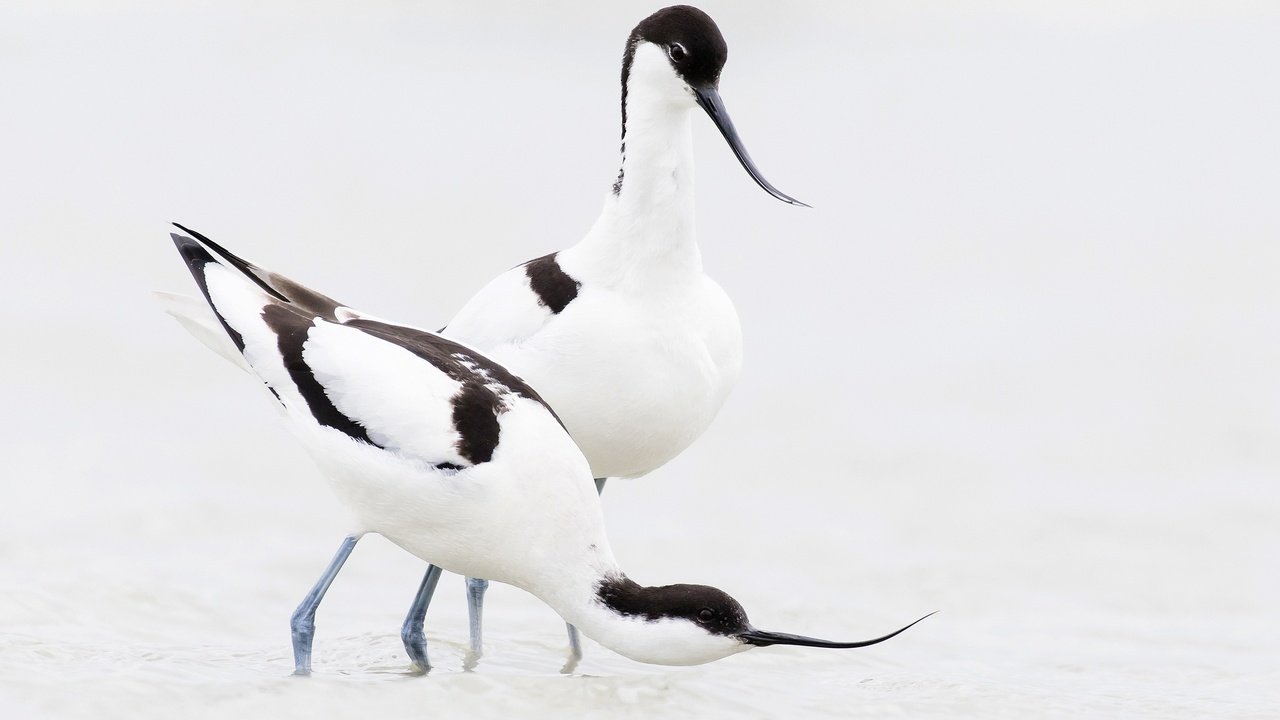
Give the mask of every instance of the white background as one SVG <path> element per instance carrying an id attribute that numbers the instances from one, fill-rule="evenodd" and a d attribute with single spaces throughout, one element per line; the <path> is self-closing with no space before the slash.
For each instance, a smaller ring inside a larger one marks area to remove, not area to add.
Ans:
<path id="1" fill-rule="evenodd" d="M 696 669 L 644 668 L 589 642 L 581 676 L 561 677 L 562 625 L 522 592 L 494 587 L 487 609 L 488 656 L 474 673 L 461 672 L 466 630 L 461 582 L 445 579 L 427 621 L 436 673 L 410 678 L 397 632 L 424 564 L 372 536 L 360 546 L 320 612 L 315 678 L 289 679 L 288 616 L 338 545 L 344 518 L 253 382 L 201 347 L 150 302 L 149 289 L 195 291 L 167 238 L 170 220 L 196 228 L 245 256 L 374 314 L 435 327 L 486 280 L 516 263 L 574 243 L 588 228 L 617 170 L 619 64 L 627 31 L 656 5 L 545 3 L 30 3 L 0 7 L 0 418 L 0 710 L 8 717 L 564 716 L 1051 716 L 1266 717 L 1280 700 L 1280 202 L 1280 9 L 1273 3 L 819 3 L 705 2 L 731 46 L 721 92 L 749 148 L 769 180 L 815 208 L 789 208 L 754 187 L 706 118 L 695 118 L 700 236 L 706 267 L 736 301 L 746 333 L 746 373 L 715 425 L 689 452 L 647 478 L 610 484 L 604 503 L 616 554 L 640 582 L 707 582 L 734 593 L 763 628 L 853 639 L 878 635 L 932 609 L 943 612 L 889 643 L 859 652 L 771 648 Z"/>

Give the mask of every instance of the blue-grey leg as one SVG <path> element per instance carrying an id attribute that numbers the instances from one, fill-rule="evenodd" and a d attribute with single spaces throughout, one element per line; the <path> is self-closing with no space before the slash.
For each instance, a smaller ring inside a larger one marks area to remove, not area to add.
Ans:
<path id="1" fill-rule="evenodd" d="M 434 566 L 429 566 L 410 611 L 402 627 L 402 638 L 407 652 L 414 663 L 424 670 L 429 669 L 425 646 L 425 636 L 422 628 L 427 608 L 431 601 L 441 570 Z M 482 632 L 483 598 L 489 586 L 489 580 L 477 578 L 466 578 L 471 656 L 466 664 L 472 666 L 482 653 Z M 566 624 L 570 645 L 570 659 L 564 671 L 570 673 L 582 656 L 581 645 L 578 631 L 572 625 Z M 602 493 L 607 479 L 598 477 L 595 482 L 598 493 Z"/>
<path id="2" fill-rule="evenodd" d="M 561 672 L 570 673 L 575 669 L 578 662 L 582 657 L 581 641 L 577 629 L 571 624 L 566 623 L 567 632 L 569 638 L 570 656 L 568 661 Z M 596 478 L 595 483 L 598 494 L 602 494 L 608 478 Z"/>
<path id="3" fill-rule="evenodd" d="M 425 649 L 425 638 L 423 627 L 426 611 L 430 603 L 441 572 L 439 568 L 433 565 L 428 568 L 409 614 L 403 624 L 401 634 L 407 651 L 412 661 L 424 670 L 429 669 Z M 470 656 L 464 664 L 473 665 L 481 654 L 482 642 L 481 630 L 483 597 L 489 585 L 488 580 L 473 578 L 466 578 L 471 649 Z"/>
<path id="4" fill-rule="evenodd" d="M 348 536 L 343 541 L 339 549 L 322 575 L 295 611 L 291 619 L 291 629 L 295 663 L 295 675 L 309 675 L 311 667 L 312 646 L 314 637 L 316 610 L 335 577 L 353 550 L 359 538 L 358 536 Z"/>
<path id="5" fill-rule="evenodd" d="M 432 598 L 442 572 L 440 568 L 434 565 L 429 565 L 402 628 L 401 635 L 404 646 L 415 668 L 425 672 L 430 669 L 423 626 L 426 612 Z"/>
<path id="6" fill-rule="evenodd" d="M 468 577 L 466 580 L 469 624 L 472 663 L 482 655 L 482 612 L 484 596 L 489 586 L 489 580 Z"/>

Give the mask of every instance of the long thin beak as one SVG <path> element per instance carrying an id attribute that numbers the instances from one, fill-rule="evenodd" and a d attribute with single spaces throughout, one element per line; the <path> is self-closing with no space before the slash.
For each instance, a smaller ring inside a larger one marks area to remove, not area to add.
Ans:
<path id="1" fill-rule="evenodd" d="M 837 642 L 790 634 L 769 632 L 752 629 L 739 634 L 738 638 L 747 644 L 759 646 L 780 645 L 793 645 L 829 648 L 858 648 L 878 644 L 894 637 L 926 618 L 937 612 L 935 611 L 889 634 L 870 640 L 851 642 Z"/>
<path id="2" fill-rule="evenodd" d="M 778 190 L 763 177 L 746 150 L 729 116 L 716 87 L 712 86 L 703 88 L 693 88 L 697 102 L 708 114 L 721 132 L 742 165 L 755 181 L 769 194 L 787 203 L 804 207 L 811 207 L 787 195 Z"/>

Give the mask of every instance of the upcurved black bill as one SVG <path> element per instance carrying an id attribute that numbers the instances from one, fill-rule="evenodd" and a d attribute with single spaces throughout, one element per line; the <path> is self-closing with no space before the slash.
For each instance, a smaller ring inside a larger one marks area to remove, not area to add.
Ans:
<path id="1" fill-rule="evenodd" d="M 829 648 L 858 648 L 878 644 L 894 637 L 938 611 L 935 611 L 889 634 L 871 640 L 851 642 L 837 642 L 784 633 L 777 633 L 752 629 L 742 633 L 738 634 L 738 638 L 747 644 L 759 646 L 782 645 L 793 645 Z"/>
<path id="2" fill-rule="evenodd" d="M 774 197 L 790 204 L 806 207 L 810 206 L 787 195 L 778 190 L 763 177 L 746 150 L 715 87 L 693 88 L 697 103 L 707 112 L 730 146 L 743 167 L 762 188 Z"/>

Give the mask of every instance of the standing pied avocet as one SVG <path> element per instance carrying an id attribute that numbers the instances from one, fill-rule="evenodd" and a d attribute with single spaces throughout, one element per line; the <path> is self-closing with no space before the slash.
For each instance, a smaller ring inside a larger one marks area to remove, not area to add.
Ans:
<path id="1" fill-rule="evenodd" d="M 803 205 L 769 185 L 755 166 L 737 134 L 717 91 L 728 48 L 714 20 L 695 7 L 675 6 L 658 11 L 635 26 L 627 41 L 622 66 L 622 165 L 600 215 L 584 239 L 569 249 L 530 261 L 496 278 L 472 298 L 443 330 L 446 335 L 480 349 L 536 387 L 556 411 L 590 463 L 599 490 L 608 477 L 637 477 L 656 469 L 678 455 L 703 433 L 724 403 L 740 372 L 742 351 L 741 331 L 734 305 L 719 285 L 704 273 L 695 237 L 691 113 L 699 105 L 710 116 L 747 172 L 771 195 L 791 204 Z M 485 580 L 467 579 L 473 653 L 480 653 L 480 612 Z M 576 635 L 570 626 L 571 663 L 581 655 Z M 437 570 L 430 567 L 422 587 L 426 590 Z"/>
<path id="2" fill-rule="evenodd" d="M 195 233 L 198 240 L 174 234 L 173 239 L 218 321 L 246 363 L 278 400 L 291 426 L 359 523 L 292 619 L 298 673 L 309 671 L 315 609 L 361 535 L 375 531 L 413 554 L 450 571 L 510 583 L 535 595 L 590 637 L 628 658 L 648 663 L 683 665 L 707 663 L 757 646 L 783 644 L 839 648 L 862 647 L 887 640 L 911 626 L 869 641 L 842 643 L 753 629 L 739 603 L 719 589 L 699 585 L 641 586 L 624 575 L 611 553 L 589 463 L 549 407 L 529 385 L 475 350 L 436 334 L 375 320 L 274 273 L 256 268 Z M 423 643 L 421 665 L 428 667 Z"/>

